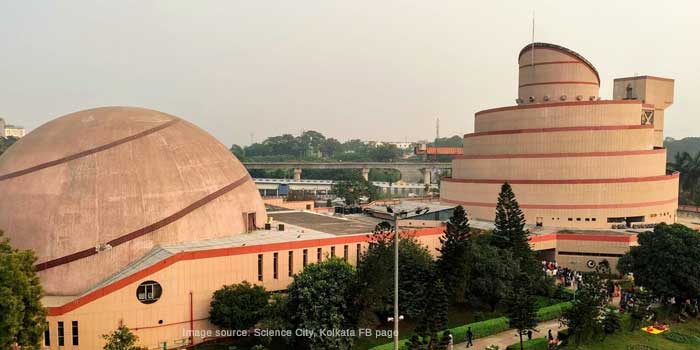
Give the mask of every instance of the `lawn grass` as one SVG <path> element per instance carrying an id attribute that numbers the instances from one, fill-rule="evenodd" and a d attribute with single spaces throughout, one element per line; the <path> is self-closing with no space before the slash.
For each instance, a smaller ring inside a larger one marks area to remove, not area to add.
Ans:
<path id="1" fill-rule="evenodd" d="M 589 350 L 627 350 L 627 345 L 645 345 L 653 347 L 660 350 L 696 350 L 700 347 L 696 344 L 683 344 L 674 342 L 669 340 L 661 334 L 657 335 L 648 334 L 638 329 L 633 331 L 629 331 L 629 327 L 625 324 L 622 331 L 607 337 L 601 341 L 591 341 L 577 348 L 569 347 L 570 349 Z M 691 335 L 700 336 L 700 320 L 691 320 L 685 323 L 674 323 L 669 325 L 672 331 L 684 334 Z"/>

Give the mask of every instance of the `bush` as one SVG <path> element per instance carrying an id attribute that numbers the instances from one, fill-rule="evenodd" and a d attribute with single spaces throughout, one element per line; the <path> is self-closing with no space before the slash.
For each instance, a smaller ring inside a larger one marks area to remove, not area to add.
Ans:
<path id="1" fill-rule="evenodd" d="M 537 338 L 523 342 L 523 350 L 548 350 L 548 342 L 546 338 Z M 516 343 L 509 345 L 505 350 L 520 350 L 520 342 L 516 342 Z"/>
<path id="2" fill-rule="evenodd" d="M 663 336 L 669 340 L 677 343 L 686 344 L 700 344 L 700 337 L 691 335 L 688 335 L 676 332 L 671 331 L 663 332 Z"/>
<path id="3" fill-rule="evenodd" d="M 563 313 L 563 312 L 567 310 L 572 306 L 572 302 L 564 302 L 557 304 L 553 305 L 542 308 L 537 311 L 537 318 L 538 322 L 556 319 L 560 317 Z"/>
<path id="4" fill-rule="evenodd" d="M 507 317 L 501 317 L 468 324 L 453 328 L 451 330 L 455 344 L 466 341 L 466 332 L 470 326 L 475 339 L 481 338 L 505 331 L 510 329 Z M 537 317 L 538 321 L 545 321 L 558 318 L 564 311 L 571 307 L 571 302 L 565 302 L 542 308 L 537 311 Z M 372 350 L 389 350 L 393 349 L 393 343 L 386 343 L 372 348 Z M 406 339 L 400 342 L 400 349 L 405 349 Z"/>

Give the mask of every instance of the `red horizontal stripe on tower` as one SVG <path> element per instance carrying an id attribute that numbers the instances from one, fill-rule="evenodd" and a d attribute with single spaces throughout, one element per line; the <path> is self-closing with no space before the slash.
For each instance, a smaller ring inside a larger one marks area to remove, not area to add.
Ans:
<path id="1" fill-rule="evenodd" d="M 502 130 L 465 134 L 464 138 L 494 135 L 529 133 L 563 132 L 578 131 L 595 131 L 618 130 L 650 129 L 654 129 L 654 125 L 649 124 L 647 125 L 620 125 L 598 126 L 565 127 L 551 128 L 516 129 L 510 130 Z"/>

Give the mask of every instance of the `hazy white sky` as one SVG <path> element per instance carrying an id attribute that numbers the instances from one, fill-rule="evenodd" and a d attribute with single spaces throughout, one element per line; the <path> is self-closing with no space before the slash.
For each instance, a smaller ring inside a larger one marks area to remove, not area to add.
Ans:
<path id="1" fill-rule="evenodd" d="M 675 103 L 666 113 L 666 136 L 700 136 L 700 117 L 696 105 L 700 91 L 700 3 L 693 1 L 376 1 L 280 1 L 132 0 L 109 1 L 81 0 L 60 1 L 0 0 L 0 113 L 8 122 L 33 128 L 57 116 L 92 107 L 108 105 L 126 105 L 148 107 L 186 118 L 214 134 L 221 142 L 247 144 L 274 135 L 312 129 L 342 140 L 353 138 L 389 140 L 429 139 L 435 137 L 435 118 L 440 117 L 441 137 L 473 131 L 473 115 L 477 110 L 514 104 L 517 86 L 517 53 L 530 40 L 532 12 L 536 14 L 536 40 L 564 45 L 585 56 L 598 68 L 602 79 L 601 96 L 611 98 L 613 77 L 649 74 L 676 79 Z"/>

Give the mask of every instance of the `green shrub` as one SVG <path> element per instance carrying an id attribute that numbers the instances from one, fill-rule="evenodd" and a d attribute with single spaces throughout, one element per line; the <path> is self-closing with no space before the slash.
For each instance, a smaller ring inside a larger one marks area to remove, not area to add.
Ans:
<path id="1" fill-rule="evenodd" d="M 542 308 L 537 311 L 537 318 L 538 322 L 556 319 L 560 317 L 562 313 L 571 307 L 572 303 L 570 302 L 565 302 L 553 305 Z"/>
<path id="2" fill-rule="evenodd" d="M 500 317 L 472 323 L 453 328 L 451 330 L 455 344 L 465 341 L 467 330 L 470 326 L 475 339 L 489 336 L 510 329 L 507 317 Z M 561 303 L 542 308 L 537 311 L 537 318 L 539 322 L 555 319 L 561 316 L 564 311 L 571 307 L 571 301 Z M 393 349 L 393 343 L 386 343 L 372 348 L 372 350 L 389 350 Z M 404 350 L 407 340 L 400 341 L 400 348 Z"/>
<path id="3" fill-rule="evenodd" d="M 700 344 L 700 337 L 671 331 L 663 332 L 663 336 L 669 340 L 677 343 L 688 344 Z"/>
<path id="4" fill-rule="evenodd" d="M 546 338 L 537 338 L 523 342 L 523 350 L 548 350 L 548 342 Z M 505 350 L 520 350 L 520 342 L 516 342 L 516 343 L 509 345 Z"/>

